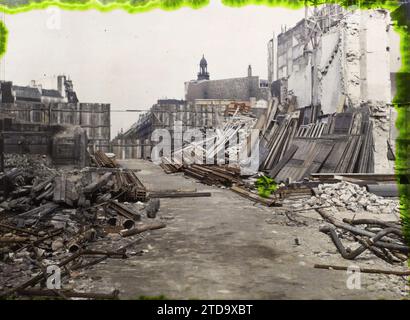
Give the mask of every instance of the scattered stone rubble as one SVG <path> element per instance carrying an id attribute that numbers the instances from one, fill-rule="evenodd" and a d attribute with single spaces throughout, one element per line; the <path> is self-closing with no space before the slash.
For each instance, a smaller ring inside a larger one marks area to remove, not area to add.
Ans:
<path id="1" fill-rule="evenodd" d="M 40 170 L 40 174 L 43 171 L 47 171 L 51 170 L 52 164 L 52 160 L 49 156 L 45 155 L 31 154 L 10 154 L 4 153 L 4 164 L 5 168 L 23 168 L 27 171 L 36 171 Z"/>
<path id="2" fill-rule="evenodd" d="M 306 208 L 310 207 L 325 206 L 333 206 L 341 210 L 347 209 L 348 210 L 359 213 L 365 211 L 377 214 L 386 214 L 399 213 L 399 199 L 394 199 L 384 198 L 368 192 L 365 187 L 362 187 L 356 184 L 342 181 L 342 182 L 330 184 L 321 184 L 316 188 L 313 189 L 315 196 L 313 196 L 304 204 Z"/>

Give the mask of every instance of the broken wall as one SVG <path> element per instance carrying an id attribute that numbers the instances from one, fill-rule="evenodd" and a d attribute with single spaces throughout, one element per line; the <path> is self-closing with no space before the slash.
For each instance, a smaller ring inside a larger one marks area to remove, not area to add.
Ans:
<path id="1" fill-rule="evenodd" d="M 304 25 L 305 21 L 301 20 L 295 27 L 288 30 L 278 35 L 277 42 L 278 42 L 277 49 L 277 73 L 278 79 L 285 78 L 289 77 L 293 72 L 297 72 L 305 66 L 309 62 L 305 59 L 304 52 L 304 42 L 300 40 L 304 38 L 305 30 Z"/>
<path id="2" fill-rule="evenodd" d="M 313 105 L 321 105 L 321 107 L 323 114 L 330 114 L 340 109 L 344 102 L 344 90 L 342 80 L 342 72 L 343 57 L 340 49 L 341 37 L 340 30 L 336 28 L 321 37 L 318 49 L 315 53 L 314 60 L 315 58 L 317 69 L 315 83 L 318 83 L 313 89 Z"/>
<path id="3" fill-rule="evenodd" d="M 51 142 L 51 153 L 54 164 L 59 165 L 75 165 L 79 167 L 85 167 L 89 162 L 89 158 L 87 150 L 88 141 L 86 131 L 85 129 L 78 126 L 65 126 L 64 129 L 53 136 Z"/>
<path id="4" fill-rule="evenodd" d="M 399 43 L 396 35 L 392 30 L 390 16 L 387 10 L 372 9 L 374 10 L 356 10 L 348 13 L 334 26 L 320 36 L 317 46 L 312 49 L 310 42 L 304 42 L 304 24 L 302 20 L 293 28 L 283 33 L 278 36 L 278 77 L 287 78 L 287 91 L 296 95 L 298 108 L 306 107 L 312 103 L 321 106 L 324 114 L 329 114 L 340 110 L 344 106 L 359 108 L 365 102 L 373 101 L 377 103 L 391 103 L 393 96 L 390 78 L 395 78 L 390 74 L 398 71 L 400 59 L 399 54 Z"/>
<path id="5" fill-rule="evenodd" d="M 0 129 L 3 140 L 3 149 L 5 154 L 28 154 L 49 155 L 53 158 L 53 163 L 59 165 L 74 165 L 80 167 L 84 167 L 88 162 L 87 146 L 88 142 L 86 132 L 84 129 L 78 126 L 67 126 L 24 123 L 15 122 L 10 118 L 4 118 L 0 123 Z"/>
<path id="6" fill-rule="evenodd" d="M 339 22 L 328 28 L 318 39 L 317 45 L 311 51 L 307 44 L 302 56 L 299 51 L 300 46 L 294 43 L 302 33 L 304 25 L 302 20 L 292 29 L 278 36 L 278 66 L 280 75 L 287 81 L 287 92 L 296 95 L 298 109 L 310 105 L 309 97 L 313 96 L 311 101 L 314 106 L 319 106 L 323 114 L 331 114 L 351 108 L 359 109 L 367 106 L 370 111 L 370 120 L 373 124 L 373 146 L 372 150 L 375 159 L 374 172 L 379 173 L 388 173 L 394 171 L 394 155 L 396 132 L 395 123 L 396 111 L 388 105 L 393 101 L 395 90 L 395 75 L 401 67 L 399 36 L 392 30 L 390 15 L 387 10 L 377 9 L 370 10 L 354 10 L 344 15 Z M 295 61 L 305 62 L 296 66 Z M 305 43 L 302 36 L 299 43 Z"/>
<path id="7" fill-rule="evenodd" d="M 341 81 L 340 92 L 346 96 L 346 105 L 350 107 L 359 108 L 365 102 L 373 101 L 375 103 L 390 103 L 392 100 L 390 74 L 392 70 L 390 63 L 391 59 L 389 46 L 391 37 L 389 33 L 390 21 L 390 16 L 386 10 L 356 10 L 347 14 L 335 28 L 327 34 L 323 35 L 321 40 L 320 55 L 326 59 L 326 55 L 327 48 L 332 47 L 336 39 L 330 36 L 331 32 L 335 35 L 339 33 L 337 59 L 333 59 L 329 67 L 339 71 L 338 79 L 332 77 L 337 83 Z M 327 90 L 323 90 L 321 100 L 317 102 L 322 105 L 322 99 L 325 103 L 330 100 L 326 95 L 334 93 Z M 331 66 L 335 63 L 340 66 Z M 322 82 L 328 79 L 321 79 Z M 336 107 L 332 110 L 336 111 Z"/>
<path id="8" fill-rule="evenodd" d="M 220 106 L 225 104 L 220 100 L 212 100 L 200 99 L 190 103 L 186 103 L 186 101 L 174 100 L 159 100 L 157 104 L 153 105 L 149 112 L 141 116 L 139 122 L 129 130 L 113 139 L 111 143 L 113 153 L 120 159 L 146 159 L 150 158 L 153 145 L 150 138 L 155 129 L 167 129 L 172 139 L 174 135 L 174 127 L 177 121 L 181 124 L 181 128 L 182 132 L 195 128 L 200 129 L 213 128 L 218 126 L 220 117 L 222 117 L 225 109 Z"/>
<path id="9" fill-rule="evenodd" d="M 0 129 L 3 139 L 4 153 L 15 154 L 50 154 L 52 132 L 50 127 L 48 126 L 36 124 L 29 124 L 15 123 L 10 119 L 5 119 L 0 122 Z"/>
<path id="10" fill-rule="evenodd" d="M 361 34 L 364 39 L 362 41 L 361 54 L 362 58 L 361 63 L 361 77 L 363 85 L 361 96 L 363 101 L 381 101 L 388 103 L 392 101 L 391 93 L 390 70 L 389 36 L 388 29 L 390 22 L 390 17 L 387 11 L 381 10 L 370 10 L 361 13 L 362 24 L 361 27 Z"/>
<path id="11" fill-rule="evenodd" d="M 1 103 L 0 108 L 1 111 L 10 115 L 16 120 L 21 122 L 54 125 L 78 125 L 85 129 L 87 133 L 90 148 L 99 149 L 108 152 L 110 139 L 110 104 L 86 103 L 54 103 L 46 104 L 23 102 L 17 103 Z"/>

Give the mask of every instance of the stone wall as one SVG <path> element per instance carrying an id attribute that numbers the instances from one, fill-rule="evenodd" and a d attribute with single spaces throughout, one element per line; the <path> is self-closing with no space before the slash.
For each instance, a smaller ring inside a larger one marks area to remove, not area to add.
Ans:
<path id="1" fill-rule="evenodd" d="M 152 145 L 150 140 L 133 139 L 115 138 L 117 139 L 112 140 L 111 144 L 112 148 L 112 152 L 115 154 L 117 159 L 150 159 L 151 155 Z"/>
<path id="2" fill-rule="evenodd" d="M 15 123 L 10 119 L 5 118 L 0 121 L 0 129 L 3 140 L 4 153 L 23 154 L 51 154 L 51 138 L 54 132 L 58 130 L 57 128 L 52 128 L 45 125 L 25 123 L 26 124 L 19 123 Z"/>
<path id="3" fill-rule="evenodd" d="M 52 137 L 51 144 L 51 153 L 54 164 L 59 165 L 76 165 L 79 167 L 85 167 L 89 162 L 89 157 L 87 151 L 87 146 L 88 142 L 86 130 L 78 126 L 67 126 Z"/>
<path id="4" fill-rule="evenodd" d="M 31 154 L 48 155 L 52 157 L 54 165 L 75 165 L 79 167 L 84 167 L 88 162 L 87 144 L 88 142 L 86 132 L 84 129 L 78 126 L 62 125 L 51 125 L 28 123 L 19 123 L 10 118 L 3 118 L 0 122 L 1 137 L 3 140 L 3 152 L 9 154 Z"/>
<path id="5" fill-rule="evenodd" d="M 159 100 L 158 103 L 152 106 L 149 112 L 140 116 L 138 123 L 132 126 L 129 130 L 113 139 L 111 143 L 112 147 L 112 151 L 118 159 L 141 158 L 145 159 L 150 158 L 153 144 L 151 141 L 151 136 L 154 131 L 158 129 L 166 129 L 170 133 L 171 139 L 174 137 L 174 127 L 177 122 L 181 124 L 180 130 L 183 133 L 190 129 L 196 128 L 200 129 L 215 128 L 220 124 L 225 108 L 232 100 L 208 100 L 202 99 L 189 103 L 179 100 Z"/>
<path id="6" fill-rule="evenodd" d="M 85 129 L 88 137 L 90 148 L 99 149 L 108 152 L 110 139 L 110 104 L 82 103 L 54 103 L 48 104 L 22 103 L 18 103 L 10 104 L 2 103 L 0 106 L 0 111 L 8 114 L 18 121 L 28 123 L 34 123 L 52 125 L 78 125 Z"/>
<path id="7" fill-rule="evenodd" d="M 247 101 L 251 98 L 255 98 L 258 100 L 268 100 L 270 97 L 270 91 L 268 87 L 260 87 L 260 80 L 258 76 L 250 76 L 248 77 L 234 78 L 230 79 L 197 81 L 191 81 L 186 83 L 186 93 L 185 98 L 187 101 L 192 102 L 197 99 L 227 99 Z"/>

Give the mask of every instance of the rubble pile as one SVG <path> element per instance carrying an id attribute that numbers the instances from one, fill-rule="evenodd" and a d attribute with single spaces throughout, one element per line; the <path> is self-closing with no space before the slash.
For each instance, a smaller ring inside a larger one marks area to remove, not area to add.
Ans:
<path id="1" fill-rule="evenodd" d="M 248 147 L 248 143 L 245 138 L 251 134 L 252 130 L 256 123 L 256 118 L 238 114 L 239 106 L 234 114 L 225 122 L 222 127 L 212 130 L 207 130 L 202 140 L 187 142 L 179 149 L 174 150 L 171 157 L 161 156 L 161 166 L 166 173 L 173 173 L 179 171 L 185 171 L 190 169 L 195 165 L 197 170 L 200 167 L 211 167 L 216 168 L 220 166 L 225 170 L 238 171 L 240 162 Z M 229 157 L 231 155 L 230 162 L 225 162 Z M 233 139 L 233 137 L 239 137 L 239 139 Z M 195 172 L 191 175 L 195 177 Z M 252 145 L 256 142 L 253 140 Z M 202 175 L 201 171 L 198 175 Z"/>
<path id="2" fill-rule="evenodd" d="M 391 199 L 378 196 L 367 191 L 366 188 L 352 183 L 342 181 L 342 182 L 330 184 L 320 184 L 317 188 L 313 188 L 315 195 L 310 198 L 306 203 L 307 206 L 314 207 L 326 205 L 330 206 L 334 206 L 341 209 L 345 209 L 356 212 L 366 211 L 370 213 L 380 214 L 380 213 L 384 214 L 399 213 L 399 203 L 398 199 Z"/>
<path id="3" fill-rule="evenodd" d="M 52 160 L 49 156 L 45 155 L 31 154 L 12 154 L 4 153 L 4 168 L 23 168 L 28 171 L 42 171 L 46 170 L 47 171 L 51 170 L 52 164 Z"/>
<path id="4" fill-rule="evenodd" d="M 155 218 L 160 206 L 159 198 L 147 199 L 147 192 L 133 171 L 117 168 L 112 173 L 102 168 L 85 168 L 81 170 L 66 170 L 50 168 L 43 164 L 37 171 L 30 167 L 22 168 L 11 168 L 0 174 L 0 185 L 1 189 L 0 206 L 0 296 L 8 296 L 12 294 L 33 295 L 54 295 L 37 287 L 33 289 L 27 288 L 43 282 L 47 265 L 65 266 L 64 276 L 68 276 L 75 270 L 87 267 L 109 258 L 127 258 L 126 249 L 140 239 L 138 235 L 145 231 L 166 227 L 163 222 L 146 222 Z M 132 240 L 118 249 L 118 239 L 128 238 Z M 76 292 L 66 292 L 68 296 L 76 296 Z M 104 246 L 98 245 L 103 240 Z M 137 239 L 131 238 L 137 235 Z"/>
<path id="5" fill-rule="evenodd" d="M 90 156 L 92 163 L 93 163 L 98 167 L 114 168 L 118 167 L 118 165 L 114 158 L 112 158 L 108 157 L 106 153 L 105 153 L 100 150 L 98 150 L 94 153 L 95 154 Z"/>

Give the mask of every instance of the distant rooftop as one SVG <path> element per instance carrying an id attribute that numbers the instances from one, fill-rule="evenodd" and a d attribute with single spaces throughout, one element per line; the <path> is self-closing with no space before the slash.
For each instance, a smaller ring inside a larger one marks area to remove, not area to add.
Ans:
<path id="1" fill-rule="evenodd" d="M 41 99 L 41 93 L 39 89 L 34 87 L 25 86 L 21 86 L 13 85 L 13 90 L 18 97 L 28 99 Z"/>
<path id="2" fill-rule="evenodd" d="M 52 89 L 42 89 L 42 94 L 43 96 L 59 98 L 63 98 L 58 90 Z"/>

